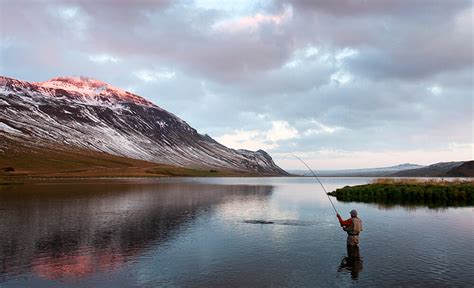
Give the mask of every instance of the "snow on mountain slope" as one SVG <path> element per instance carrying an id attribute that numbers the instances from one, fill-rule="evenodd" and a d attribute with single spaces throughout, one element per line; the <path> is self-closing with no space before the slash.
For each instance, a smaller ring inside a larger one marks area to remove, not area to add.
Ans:
<path id="1" fill-rule="evenodd" d="M 0 76 L 0 137 L 7 137 L 36 145 L 60 149 L 73 147 L 92 150 L 159 163 L 195 168 L 229 169 L 271 175 L 286 175 L 287 173 L 276 165 L 268 154 L 261 150 L 255 152 L 243 150 L 234 150 L 221 145 L 209 136 L 200 134 L 183 120 L 141 97 L 98 80 L 82 77 L 58 77 L 45 82 L 31 83 Z"/>

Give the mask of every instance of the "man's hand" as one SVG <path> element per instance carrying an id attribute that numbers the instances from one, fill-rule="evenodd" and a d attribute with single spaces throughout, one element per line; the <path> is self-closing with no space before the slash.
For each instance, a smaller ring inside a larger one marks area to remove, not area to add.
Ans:
<path id="1" fill-rule="evenodd" d="M 336 217 L 339 218 L 340 218 L 340 216 L 337 212 Z"/>

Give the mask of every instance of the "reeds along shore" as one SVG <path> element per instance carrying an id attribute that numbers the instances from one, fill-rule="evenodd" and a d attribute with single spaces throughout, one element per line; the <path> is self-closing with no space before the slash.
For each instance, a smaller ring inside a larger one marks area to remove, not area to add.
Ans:
<path id="1" fill-rule="evenodd" d="M 418 178 L 377 178 L 372 181 L 372 184 L 406 184 L 429 185 L 434 185 L 449 186 L 457 184 L 469 184 L 474 186 L 474 179 L 445 180 L 444 178 L 432 178 L 428 179 Z"/>
<path id="2" fill-rule="evenodd" d="M 346 186 L 328 194 L 336 197 L 339 201 L 352 202 L 382 203 L 385 204 L 409 204 L 424 205 L 432 207 L 453 206 L 469 206 L 474 205 L 474 180 L 457 180 L 451 181 L 432 179 L 429 180 L 408 178 L 397 179 L 389 178 L 380 178 L 375 180 L 370 184 L 354 186 Z"/>

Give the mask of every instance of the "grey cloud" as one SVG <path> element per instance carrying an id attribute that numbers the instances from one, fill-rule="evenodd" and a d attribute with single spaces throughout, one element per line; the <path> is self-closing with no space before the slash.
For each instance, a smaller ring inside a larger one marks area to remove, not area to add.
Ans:
<path id="1" fill-rule="evenodd" d="M 463 8 L 469 7 L 471 3 L 467 0 L 446 1 L 440 0 L 420 0 L 404 1 L 382 0 L 342 0 L 336 1 L 314 0 L 296 0 L 294 1 L 289 1 L 292 5 L 298 9 L 308 11 L 320 11 L 329 14 L 348 17 L 359 17 L 365 15 L 385 15 L 402 16 L 423 15 L 423 14 L 436 16 L 439 15 L 444 15 Z M 285 0 L 279 3 L 288 3 Z"/>
<path id="2" fill-rule="evenodd" d="M 49 49 L 54 45 L 77 49 L 84 52 L 105 51 L 125 57 L 132 55 L 172 63 L 198 75 L 204 75 L 217 81 L 234 82 L 245 81 L 255 73 L 278 69 L 290 58 L 294 49 L 303 47 L 309 44 L 337 49 L 351 46 L 359 49 L 359 56 L 347 62 L 350 71 L 373 78 L 391 78 L 412 79 L 429 76 L 447 70 L 460 69 L 472 64 L 472 42 L 465 43 L 472 33 L 472 21 L 464 30 L 456 26 L 455 18 L 462 10 L 470 8 L 469 1 L 446 2 L 404 1 L 298 1 L 276 5 L 267 13 L 280 13 L 289 6 L 293 6 L 293 17 L 280 25 L 261 25 L 260 29 L 250 34 L 246 31 L 233 33 L 220 33 L 212 30 L 212 25 L 225 15 L 217 11 L 197 9 L 179 2 L 159 1 L 95 1 L 54 1 L 44 5 L 28 1 L 18 1 L 2 5 L 3 32 L 14 36 L 19 34 L 37 41 L 38 48 Z M 78 8 L 75 18 L 67 21 L 53 17 L 49 11 L 55 8 Z M 84 21 L 84 28 L 80 31 L 76 31 L 64 22 Z M 47 37 L 49 41 L 45 42 L 41 38 Z M 76 35 L 84 32 L 83 38 Z"/>
<path id="3" fill-rule="evenodd" d="M 473 47 L 472 38 L 473 29 L 472 14 L 472 2 L 468 1 L 295 1 L 291 3 L 299 17 L 289 29 L 305 31 L 302 35 L 297 32 L 291 34 L 311 41 L 337 47 L 349 46 L 358 49 L 359 53 L 358 57 L 350 60 L 347 66 L 354 72 L 374 79 L 387 78 L 396 78 L 408 80 L 428 77 L 444 71 L 462 69 L 472 66 L 473 60 L 472 51 Z M 309 29 L 314 36 L 305 36 Z"/>
<path id="4" fill-rule="evenodd" d="M 400 44 L 394 45 L 389 42 L 375 48 L 369 48 L 361 49 L 360 56 L 347 61 L 348 68 L 359 74 L 363 74 L 375 79 L 386 78 L 398 78 L 406 80 L 416 80 L 447 71 L 454 70 L 458 70 L 472 67 L 473 62 L 472 43 L 469 38 L 468 31 L 459 31 L 450 22 L 444 27 L 431 32 L 429 28 L 419 31 L 410 31 L 408 35 L 403 39 L 399 40 Z"/>
<path id="5" fill-rule="evenodd" d="M 171 62 L 196 73 L 204 73 L 217 80 L 226 81 L 240 80 L 248 72 L 265 70 L 279 67 L 291 53 L 291 43 L 287 43 L 287 38 L 272 27 L 263 25 L 262 30 L 253 35 L 243 32 L 227 34 L 213 31 L 211 26 L 220 14 L 214 11 L 201 10 L 195 11 L 189 7 L 176 2 L 172 6 L 162 5 L 155 7 L 155 1 L 146 1 L 132 2 L 122 1 L 112 4 L 108 1 L 82 1 L 50 2 L 46 5 L 27 1 L 20 1 L 10 5 L 2 4 L 2 23 L 4 36 L 16 37 L 20 36 L 35 41 L 39 47 L 44 46 L 61 45 L 86 52 L 104 51 L 124 57 L 136 55 L 146 58 L 150 57 L 162 62 Z M 51 7 L 59 9 L 78 9 L 73 18 L 67 21 L 50 14 Z M 70 25 L 66 25 L 68 21 L 83 21 L 82 37 L 75 37 L 78 32 L 71 29 Z M 45 43 L 44 37 L 49 38 Z M 21 10 L 21 14 L 14 13 Z"/>

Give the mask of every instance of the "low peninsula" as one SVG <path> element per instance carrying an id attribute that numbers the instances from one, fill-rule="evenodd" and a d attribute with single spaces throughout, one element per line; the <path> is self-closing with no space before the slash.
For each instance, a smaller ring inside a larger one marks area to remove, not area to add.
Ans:
<path id="1" fill-rule="evenodd" d="M 432 207 L 445 207 L 474 206 L 474 180 L 460 180 L 448 181 L 441 179 L 434 180 L 401 178 L 402 179 L 390 178 L 379 178 L 368 184 L 353 186 L 346 186 L 327 194 L 336 197 L 337 201 L 348 202 L 355 202 L 374 203 L 390 205 L 418 205 Z"/>

